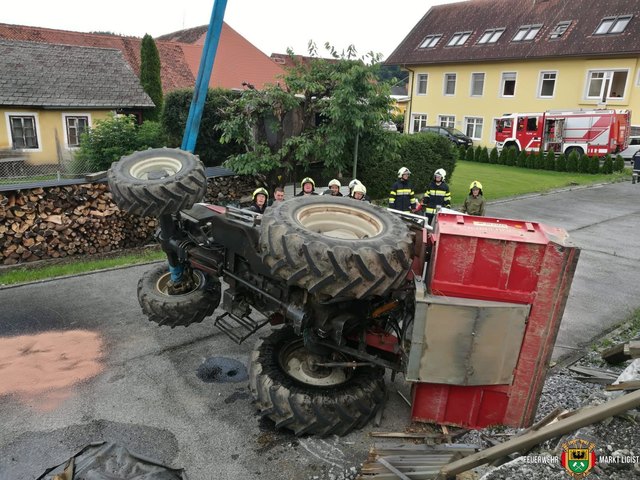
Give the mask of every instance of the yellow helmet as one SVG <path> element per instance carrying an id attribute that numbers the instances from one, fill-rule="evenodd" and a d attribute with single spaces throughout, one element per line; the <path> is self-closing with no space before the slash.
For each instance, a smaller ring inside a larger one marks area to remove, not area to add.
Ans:
<path id="1" fill-rule="evenodd" d="M 269 196 L 268 191 L 264 188 L 262 187 L 255 189 L 252 195 L 252 197 L 255 201 L 255 199 L 258 194 L 263 194 L 268 200 Z"/>
<path id="2" fill-rule="evenodd" d="M 303 189 L 305 183 L 310 183 L 315 190 L 315 184 L 314 180 L 310 177 L 306 177 L 302 179 L 300 186 L 301 189 Z"/>
<path id="3" fill-rule="evenodd" d="M 477 189 L 482 190 L 482 185 L 479 181 L 473 180 L 475 181 L 472 181 L 469 188 L 471 190 L 475 188 L 479 188 Z"/>

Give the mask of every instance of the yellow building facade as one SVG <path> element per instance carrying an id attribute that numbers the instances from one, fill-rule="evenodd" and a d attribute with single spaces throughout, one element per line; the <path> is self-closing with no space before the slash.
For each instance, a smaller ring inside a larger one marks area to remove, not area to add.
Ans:
<path id="1" fill-rule="evenodd" d="M 632 126 L 640 126 L 640 111 L 639 58 L 619 58 L 615 59 L 561 59 L 532 61 L 483 63 L 476 65 L 467 63 L 427 66 L 408 69 L 410 75 L 411 99 L 405 119 L 405 132 L 416 133 L 422 126 L 433 125 L 452 126 L 473 138 L 475 144 L 490 147 L 494 145 L 495 120 L 506 113 L 525 112 L 540 112 L 551 110 L 606 108 L 631 109 Z"/>
<path id="2" fill-rule="evenodd" d="M 105 110 L 85 110 L 81 111 L 67 110 L 50 110 L 23 108 L 10 108 L 0 109 L 0 150 L 13 150 L 15 156 L 24 159 L 24 163 L 33 165 L 52 164 L 70 161 L 79 145 L 79 137 L 86 128 L 94 126 L 96 122 L 105 119 L 116 112 Z M 18 148 L 23 145 L 16 146 L 16 134 L 18 130 L 22 135 L 21 141 L 28 137 L 29 145 L 24 148 Z"/>

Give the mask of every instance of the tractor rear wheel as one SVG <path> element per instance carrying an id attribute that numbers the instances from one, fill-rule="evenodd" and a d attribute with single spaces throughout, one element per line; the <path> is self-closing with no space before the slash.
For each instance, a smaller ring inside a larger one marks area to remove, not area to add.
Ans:
<path id="1" fill-rule="evenodd" d="M 337 298 L 364 298 L 374 295 L 384 296 L 404 280 L 411 265 L 413 250 L 412 236 L 408 228 L 400 218 L 378 207 L 362 201 L 326 196 L 297 197 L 294 201 L 277 202 L 265 212 L 261 224 L 260 245 L 264 263 L 270 268 L 271 274 L 314 294 Z"/>
<path id="2" fill-rule="evenodd" d="M 159 148 L 135 152 L 128 156 L 122 157 L 118 162 L 114 162 L 108 172 L 108 180 L 113 199 L 120 209 L 134 215 L 158 217 L 165 214 L 172 214 L 191 207 L 197 202 L 201 201 L 206 192 L 207 182 L 203 163 L 190 152 L 177 149 Z"/>
<path id="3" fill-rule="evenodd" d="M 335 351 L 331 356 L 322 356 L 306 350 L 302 337 L 296 336 L 291 327 L 283 327 L 258 341 L 252 353 L 249 374 L 249 386 L 261 414 L 274 421 L 277 428 L 285 428 L 291 430 L 297 435 L 310 434 L 324 436 L 336 434 L 341 436 L 366 425 L 381 407 L 385 398 L 384 369 L 377 367 L 360 367 L 356 368 L 319 366 L 318 363 L 332 362 L 343 363 L 351 360 L 344 355 Z"/>
<path id="4" fill-rule="evenodd" d="M 194 323 L 202 322 L 206 317 L 211 315 L 220 303 L 221 295 L 220 283 L 217 278 L 209 276 L 198 270 L 186 270 L 183 275 L 191 275 L 189 286 L 186 290 L 178 294 L 170 294 L 170 274 L 167 265 L 163 264 L 155 267 L 145 273 L 139 281 L 137 289 L 139 303 L 144 313 L 150 321 L 173 328 L 177 326 L 187 326 Z"/>

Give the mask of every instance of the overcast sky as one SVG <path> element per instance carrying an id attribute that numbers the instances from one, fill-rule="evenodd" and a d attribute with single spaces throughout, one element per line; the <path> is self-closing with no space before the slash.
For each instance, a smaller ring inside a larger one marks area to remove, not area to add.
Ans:
<path id="1" fill-rule="evenodd" d="M 404 38 L 432 5 L 451 3 L 458 0 L 402 0 L 397 2 L 381 0 L 228 0 L 224 21 L 267 55 L 286 52 L 287 46 L 299 54 L 306 54 L 308 41 L 313 39 L 320 48 L 327 41 L 340 50 L 353 43 L 360 54 L 372 51 L 383 54 L 386 58 Z M 105 1 L 51 0 L 29 0 L 24 3 L 14 0 L 2 0 L 0 11 L 0 23 L 34 26 L 83 32 L 104 31 L 141 37 L 147 33 L 155 37 L 179 30 L 209 23 L 214 0 L 109 0 Z"/>

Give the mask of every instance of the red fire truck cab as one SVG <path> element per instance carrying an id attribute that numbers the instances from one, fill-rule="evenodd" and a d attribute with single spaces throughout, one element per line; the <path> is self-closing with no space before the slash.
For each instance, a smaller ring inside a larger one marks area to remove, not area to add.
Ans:
<path id="1" fill-rule="evenodd" d="M 630 120 L 631 114 L 630 110 L 597 109 L 589 110 L 548 111 L 541 113 L 517 113 L 505 114 L 496 121 L 495 139 L 498 150 L 505 148 L 514 148 L 531 152 L 552 150 L 557 153 L 569 154 L 574 151 L 592 156 L 601 156 L 618 153 L 627 147 L 630 131 Z"/>

